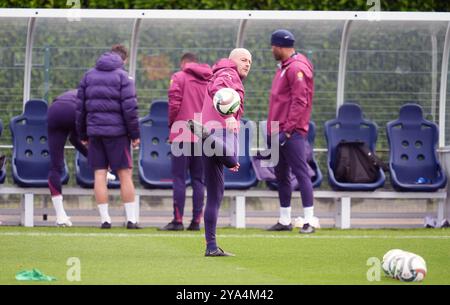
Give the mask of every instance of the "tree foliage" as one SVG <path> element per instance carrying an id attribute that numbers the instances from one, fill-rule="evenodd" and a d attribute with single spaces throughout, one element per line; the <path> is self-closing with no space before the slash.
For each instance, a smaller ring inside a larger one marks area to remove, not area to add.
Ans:
<path id="1" fill-rule="evenodd" d="M 79 1 L 71 0 L 34 0 L 30 1 L 12 0 L 0 0 L 0 7 L 5 8 L 65 8 L 72 5 L 71 3 L 79 2 L 82 8 L 113 9 L 198 9 L 205 10 L 209 9 L 226 10 L 336 10 L 349 11 L 366 10 L 374 5 L 375 0 L 324 0 L 320 1 L 314 0 L 237 0 L 233 1 L 225 0 L 200 0 L 196 1 L 186 0 L 96 0 L 83 0 Z M 445 12 L 449 11 L 450 5 L 449 1 L 431 0 L 392 0 L 392 1 L 380 1 L 382 11 L 434 11 Z"/>

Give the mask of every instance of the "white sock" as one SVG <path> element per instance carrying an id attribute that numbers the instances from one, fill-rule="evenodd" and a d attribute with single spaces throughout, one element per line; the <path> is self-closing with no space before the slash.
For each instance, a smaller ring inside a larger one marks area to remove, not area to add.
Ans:
<path id="1" fill-rule="evenodd" d="M 136 223 L 136 211 L 135 206 L 136 206 L 135 202 L 130 202 L 128 203 L 124 203 L 127 219 L 127 221 L 129 221 L 133 223 Z"/>
<path id="2" fill-rule="evenodd" d="M 304 212 L 305 223 L 307 223 L 311 224 L 312 220 L 314 216 L 314 207 L 312 206 L 310 207 L 305 207 L 303 208 Z"/>
<path id="3" fill-rule="evenodd" d="M 61 195 L 57 195 L 59 196 L 53 196 L 52 199 L 53 204 L 56 214 L 57 221 L 59 221 L 60 219 L 61 222 L 67 218 L 67 216 L 63 206 L 63 196 Z"/>
<path id="4" fill-rule="evenodd" d="M 285 207 L 287 208 L 280 207 L 280 214 L 279 223 L 283 225 L 287 225 L 291 224 L 291 207 Z"/>
<path id="5" fill-rule="evenodd" d="M 103 203 L 105 204 L 98 204 L 98 208 L 100 213 L 102 223 L 106 222 L 111 223 L 111 219 L 108 212 L 108 203 Z"/>

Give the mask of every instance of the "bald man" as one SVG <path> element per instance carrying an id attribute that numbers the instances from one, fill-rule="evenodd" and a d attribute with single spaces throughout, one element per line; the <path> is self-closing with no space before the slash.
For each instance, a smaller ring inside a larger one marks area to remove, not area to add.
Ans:
<path id="1" fill-rule="evenodd" d="M 228 58 L 223 58 L 217 61 L 213 68 L 213 75 L 208 84 L 201 114 L 202 118 L 202 126 L 199 123 L 196 129 L 190 126 L 194 133 L 203 139 L 204 143 L 203 148 L 203 163 L 207 193 L 206 205 L 204 215 L 206 247 L 205 256 L 211 257 L 232 256 L 234 255 L 224 251 L 218 247 L 216 240 L 216 229 L 219 210 L 223 198 L 224 190 L 224 166 L 235 172 L 239 170 L 238 155 L 237 147 L 238 143 L 239 121 L 244 112 L 244 100 L 245 90 L 242 81 L 248 76 L 252 62 L 252 56 L 248 50 L 241 48 L 233 49 Z M 234 114 L 224 116 L 220 114 L 214 109 L 212 100 L 216 92 L 223 88 L 231 88 L 235 90 L 239 93 L 241 100 L 241 105 L 239 110 Z M 211 148 L 209 152 L 207 148 Z"/>

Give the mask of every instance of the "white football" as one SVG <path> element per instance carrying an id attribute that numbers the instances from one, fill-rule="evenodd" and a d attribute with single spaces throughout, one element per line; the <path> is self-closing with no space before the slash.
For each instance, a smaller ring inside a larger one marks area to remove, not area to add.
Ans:
<path id="1" fill-rule="evenodd" d="M 213 98 L 213 106 L 220 114 L 224 115 L 228 115 L 236 113 L 240 109 L 241 103 L 241 99 L 237 91 L 231 88 L 222 88 L 216 92 Z"/>
<path id="2" fill-rule="evenodd" d="M 425 278 L 427 270 L 425 261 L 422 257 L 418 255 L 413 253 L 407 252 L 404 256 L 403 267 L 399 273 L 398 272 L 397 278 L 401 281 L 409 282 L 416 281 L 421 281 Z"/>
<path id="3" fill-rule="evenodd" d="M 383 257 L 382 264 L 382 268 L 386 275 L 393 277 L 393 274 L 391 274 L 391 267 L 390 265 L 392 261 L 393 263 L 393 258 L 397 256 L 397 255 L 401 255 L 403 252 L 402 250 L 398 249 L 391 249 L 393 250 L 389 250 Z"/>
<path id="4" fill-rule="evenodd" d="M 421 281 L 425 278 L 427 271 L 425 260 L 420 256 L 416 254 L 398 249 L 394 249 L 387 252 L 383 257 L 382 268 L 387 275 L 396 279 L 407 282 L 417 281 Z"/>

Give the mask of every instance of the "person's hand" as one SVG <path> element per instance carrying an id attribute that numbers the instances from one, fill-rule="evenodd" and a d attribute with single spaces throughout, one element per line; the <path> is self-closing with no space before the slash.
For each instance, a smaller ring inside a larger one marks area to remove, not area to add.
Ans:
<path id="1" fill-rule="evenodd" d="M 81 140 L 81 144 L 87 147 L 88 145 L 88 140 Z"/>
<path id="2" fill-rule="evenodd" d="M 282 131 L 279 134 L 279 144 L 280 146 L 284 146 L 288 139 L 289 140 L 291 136 L 291 134 L 283 131 Z"/>
<path id="3" fill-rule="evenodd" d="M 231 116 L 225 120 L 226 124 L 226 127 L 229 132 L 233 132 L 238 129 L 238 123 L 235 117 Z"/>
<path id="4" fill-rule="evenodd" d="M 135 149 L 139 149 L 140 142 L 140 138 L 136 138 L 138 139 L 133 139 L 131 143 L 134 150 Z"/>
<path id="5" fill-rule="evenodd" d="M 279 134 L 279 144 L 280 146 L 284 146 L 286 142 L 288 139 L 285 132 L 281 131 Z"/>
<path id="6" fill-rule="evenodd" d="M 240 164 L 238 162 L 235 167 L 230 168 L 229 170 L 233 172 L 238 172 L 239 168 L 240 168 Z"/>

